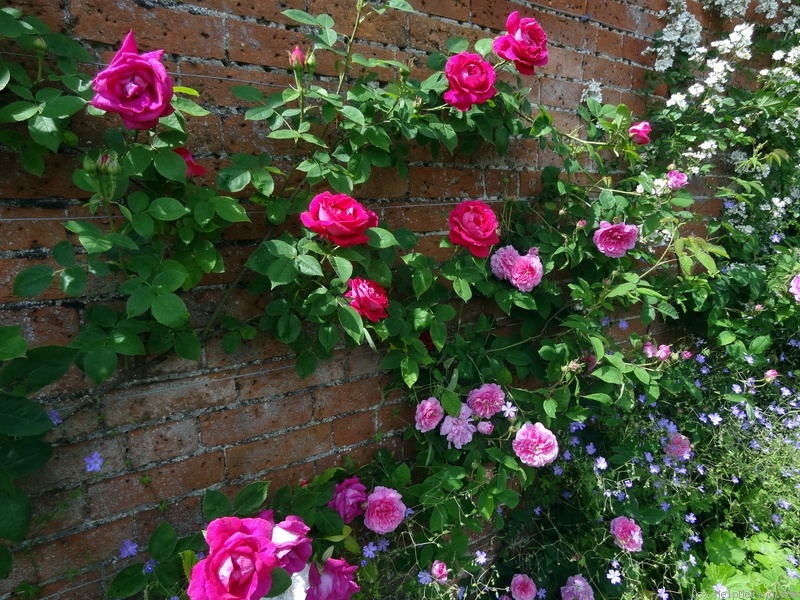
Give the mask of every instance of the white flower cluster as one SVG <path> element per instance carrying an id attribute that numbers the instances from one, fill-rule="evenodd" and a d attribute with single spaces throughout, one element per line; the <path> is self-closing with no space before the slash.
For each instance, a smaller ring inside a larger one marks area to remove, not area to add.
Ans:
<path id="1" fill-rule="evenodd" d="M 580 102 L 585 102 L 590 98 L 602 104 L 602 95 L 601 82 L 593 79 L 586 83 L 586 87 L 581 92 Z"/>
<path id="2" fill-rule="evenodd" d="M 691 54 L 700 45 L 702 28 L 695 16 L 688 11 L 686 0 L 669 0 L 668 10 L 659 13 L 659 18 L 668 18 L 668 22 L 663 31 L 661 40 L 662 44 L 655 50 L 657 57 L 654 67 L 656 71 L 663 72 L 672 67 L 677 49 Z"/>
<path id="3" fill-rule="evenodd" d="M 734 29 L 730 34 L 727 39 L 718 40 L 711 43 L 711 46 L 715 48 L 722 54 L 732 54 L 742 60 L 746 60 L 752 57 L 751 45 L 754 28 L 753 24 L 739 24 L 734 27 Z"/>

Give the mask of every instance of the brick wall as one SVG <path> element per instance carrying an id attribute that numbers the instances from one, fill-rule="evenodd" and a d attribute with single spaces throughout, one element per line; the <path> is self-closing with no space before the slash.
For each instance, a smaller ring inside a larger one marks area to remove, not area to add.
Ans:
<path id="1" fill-rule="evenodd" d="M 398 433 L 410 416 L 400 397 L 383 398 L 380 391 L 388 377 L 378 369 L 379 359 L 370 349 L 340 350 L 308 380 L 296 377 L 289 350 L 278 343 L 262 337 L 233 354 L 225 354 L 218 339 L 209 340 L 198 363 L 174 358 L 134 372 L 126 383 L 96 401 L 83 394 L 93 386 L 76 371 L 42 393 L 42 402 L 69 417 L 50 436 L 58 448 L 45 471 L 21 483 L 36 499 L 31 538 L 16 552 L 13 576 L 0 584 L 3 599 L 22 581 L 39 582 L 46 598 L 100 598 L 107 579 L 128 563 L 116 559 L 122 539 L 130 538 L 144 546 L 153 528 L 165 517 L 183 534 L 202 527 L 199 506 L 203 488 L 212 487 L 233 493 L 254 478 L 267 478 L 279 485 L 339 464 L 347 453 L 360 464 L 381 444 L 403 453 Z M 140 50 L 166 49 L 165 61 L 179 83 L 196 89 L 212 115 L 191 120 L 191 149 L 212 172 L 231 153 L 272 149 L 258 126 L 244 122 L 239 102 L 229 93 L 232 85 L 248 82 L 269 88 L 289 83 L 288 50 L 304 40 L 281 11 L 289 7 L 331 14 L 341 32 L 351 28 L 354 12 L 352 0 L 186 0 L 34 0 L 20 4 L 54 27 L 85 41 L 99 61 L 107 61 L 129 28 L 135 29 Z M 548 106 L 563 129 L 578 125 L 574 109 L 586 81 L 595 79 L 603 83 L 605 101 L 627 103 L 636 115 L 644 112 L 644 98 L 635 94 L 652 59 L 639 55 L 660 25 L 655 13 L 666 7 L 666 0 L 542 0 L 538 3 L 491 0 L 416 0 L 417 14 L 393 13 L 366 23 L 355 48 L 364 54 L 423 63 L 426 53 L 441 48 L 446 37 L 458 35 L 474 40 L 498 34 L 512 9 L 537 18 L 550 36 L 550 64 L 532 78 L 532 102 Z M 65 237 L 65 220 L 92 217 L 80 204 L 85 194 L 70 184 L 77 154 L 52 158 L 40 180 L 8 167 L 14 158 L 0 151 L 3 168 L 0 178 L 0 324 L 21 324 L 32 346 L 67 342 L 79 325 L 84 303 L 111 297 L 113 286 L 96 283 L 80 301 L 64 298 L 56 287 L 34 301 L 22 302 L 10 292 L 14 275 L 29 265 L 53 262 L 46 250 Z M 420 250 L 434 254 L 451 206 L 461 199 L 532 195 L 538 189 L 540 170 L 554 159 L 529 142 L 513 142 L 507 157 L 486 153 L 435 161 L 423 151 L 412 151 L 409 177 L 403 180 L 394 171 L 377 174 L 353 193 L 393 226 L 408 226 L 422 235 Z M 265 231 L 257 207 L 252 207 L 254 226 L 236 227 L 222 244 L 228 272 L 208 280 L 189 304 L 202 317 Z M 98 450 L 105 460 L 101 474 L 86 474 L 83 458 Z M 97 121 L 84 116 L 75 123 L 82 139 L 97 138 Z M 259 308 L 245 295 L 233 296 L 233 312 L 246 316 Z M 320 60 L 319 73 L 332 74 L 332 64 Z"/>

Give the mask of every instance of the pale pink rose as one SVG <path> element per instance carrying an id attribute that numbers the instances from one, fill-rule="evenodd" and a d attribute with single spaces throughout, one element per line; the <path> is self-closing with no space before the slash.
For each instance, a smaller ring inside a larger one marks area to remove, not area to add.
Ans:
<path id="1" fill-rule="evenodd" d="M 417 404 L 415 420 L 416 422 L 416 427 L 420 432 L 424 433 L 433 429 L 437 426 L 444 416 L 444 411 L 439 400 L 433 396 Z"/>
<path id="2" fill-rule="evenodd" d="M 535 67 L 548 64 L 547 36 L 535 18 L 520 18 L 519 11 L 514 11 L 508 16 L 506 24 L 508 34 L 496 38 L 493 43 L 494 52 L 500 57 L 509 61 L 513 61 L 518 71 L 525 75 L 534 75 Z"/>
<path id="3" fill-rule="evenodd" d="M 672 170 L 667 173 L 667 187 L 671 190 L 677 190 L 685 186 L 688 182 L 688 178 L 686 174 L 681 172 L 677 170 Z"/>
<path id="4" fill-rule="evenodd" d="M 634 144 L 640 145 L 644 145 L 650 142 L 650 138 L 649 135 L 651 131 L 651 125 L 646 121 L 642 121 L 633 124 L 628 130 L 628 132 Z"/>
<path id="5" fill-rule="evenodd" d="M 490 206 L 481 200 L 465 200 L 458 205 L 448 214 L 448 223 L 450 227 L 448 239 L 453 244 L 462 246 L 468 249 L 470 253 L 479 258 L 486 258 L 489 254 L 491 246 L 499 242 L 499 237 L 497 233 L 498 223 L 496 215 Z"/>
<path id="6" fill-rule="evenodd" d="M 593 236 L 593 240 L 600 252 L 609 257 L 616 258 L 624 256 L 628 250 L 634 248 L 638 239 L 638 230 L 636 226 L 623 223 L 612 224 L 606 221 L 601 221 L 600 226 L 595 232 Z"/>
<path id="7" fill-rule="evenodd" d="M 325 191 L 314 197 L 311 201 L 308 210 L 300 214 L 300 219 L 303 225 L 323 238 L 341 246 L 351 246 L 365 244 L 369 241 L 365 232 L 368 228 L 377 227 L 379 223 L 377 214 L 365 208 L 360 202 L 345 194 L 335 194 Z"/>
<path id="8" fill-rule="evenodd" d="M 568 578 L 565 586 L 561 586 L 561 600 L 594 600 L 594 595 L 590 584 L 581 574 L 577 574 Z"/>
<path id="9" fill-rule="evenodd" d="M 623 549 L 629 552 L 637 552 L 642 550 L 643 540 L 641 528 L 636 524 L 634 520 L 620 515 L 612 520 L 610 526 L 610 532 L 616 538 L 615 543 Z"/>
<path id="10" fill-rule="evenodd" d="M 671 356 L 672 351 L 669 345 L 662 345 L 664 344 L 658 346 L 658 348 L 655 354 L 655 357 L 662 361 L 667 361 Z"/>
<path id="11" fill-rule="evenodd" d="M 448 441 L 448 447 L 454 446 L 455 448 L 460 449 L 471 441 L 474 433 L 478 430 L 471 420 L 473 412 L 471 408 L 463 403 L 458 417 L 445 416 L 444 420 L 441 426 L 440 431 L 441 435 L 445 436 Z"/>
<path id="12" fill-rule="evenodd" d="M 367 506 L 364 519 L 364 523 L 367 528 L 376 533 L 383 534 L 393 531 L 398 527 L 405 517 L 406 507 L 402 501 L 402 497 L 396 490 L 381 486 L 376 486 L 372 493 L 367 497 Z"/>
<path id="13" fill-rule="evenodd" d="M 472 411 L 481 418 L 490 418 L 500 411 L 505 401 L 506 396 L 501 386 L 491 383 L 481 385 L 480 387 L 469 392 L 467 399 L 467 404 Z"/>
<path id="14" fill-rule="evenodd" d="M 688 360 L 692 358 L 693 354 L 690 350 L 685 350 L 680 353 L 680 358 L 683 360 Z"/>
<path id="15" fill-rule="evenodd" d="M 328 558 L 325 563 L 323 572 L 320 574 L 316 565 L 311 565 L 309 572 L 309 579 L 310 587 L 307 592 L 306 600 L 351 600 L 353 594 L 361 590 L 354 578 L 354 573 L 358 570 L 358 566 L 352 566 L 342 559 Z"/>
<path id="16" fill-rule="evenodd" d="M 543 266 L 541 261 L 538 256 L 538 248 L 532 248 L 527 255 L 521 256 L 514 261 L 511 273 L 508 278 L 511 284 L 522 292 L 529 292 L 540 283 L 543 275 Z"/>
<path id="17" fill-rule="evenodd" d="M 647 358 L 653 358 L 656 354 L 657 350 L 654 344 L 648 341 L 644 343 L 642 347 L 642 351 Z"/>
<path id="18" fill-rule="evenodd" d="M 439 560 L 433 561 L 430 571 L 431 575 L 435 581 L 439 583 L 443 583 L 447 581 L 448 577 L 448 573 L 449 569 L 445 563 Z"/>
<path id="19" fill-rule="evenodd" d="M 771 382 L 775 380 L 779 375 L 778 371 L 774 369 L 770 369 L 765 372 L 764 377 L 767 382 Z"/>
<path id="20" fill-rule="evenodd" d="M 480 421 L 477 425 L 477 431 L 484 435 L 491 435 L 494 430 L 494 425 L 489 421 Z"/>
<path id="21" fill-rule="evenodd" d="M 559 448 L 555 435 L 542 424 L 537 422 L 536 424 L 526 423 L 517 432 L 511 448 L 524 464 L 535 467 L 542 467 L 554 461 L 558 456 Z"/>
<path id="22" fill-rule="evenodd" d="M 357 517 L 364 514 L 367 499 L 366 488 L 356 475 L 343 481 L 335 486 L 333 498 L 328 502 L 327 506 L 336 510 L 346 524 L 350 523 Z"/>
<path id="23" fill-rule="evenodd" d="M 531 578 L 527 575 L 518 573 L 514 575 L 511 582 L 510 589 L 513 600 L 532 600 L 535 598 L 537 591 L 537 587 Z"/>
<path id="24" fill-rule="evenodd" d="M 499 280 L 505 280 L 509 278 L 514 265 L 515 260 L 521 256 L 513 246 L 507 245 L 496 250 L 490 260 L 490 265 L 493 273 Z"/>
<path id="25" fill-rule="evenodd" d="M 285 570 L 291 575 L 304 569 L 312 553 L 312 541 L 307 535 L 310 529 L 299 516 L 290 515 L 284 520 L 273 527 L 272 540 L 276 546 L 276 556 L 278 560 L 278 566 Z"/>
<path id="26" fill-rule="evenodd" d="M 791 280 L 789 288 L 790 293 L 794 296 L 794 299 L 798 302 L 800 302 L 800 274 L 797 275 Z"/>
<path id="27" fill-rule="evenodd" d="M 171 105 L 173 93 L 173 82 L 161 61 L 164 50 L 158 50 L 139 55 L 133 31 L 129 31 L 120 48 L 107 68 L 98 73 L 92 81 L 92 86 L 96 94 L 90 103 L 94 107 L 120 115 L 126 128 L 140 130 L 155 127 L 161 117 L 172 114 L 175 110 Z"/>
<path id="28" fill-rule="evenodd" d="M 663 447 L 664 453 L 675 459 L 682 460 L 688 460 L 691 455 L 691 441 L 685 436 L 677 432 L 670 434 L 667 444 Z"/>
<path id="29" fill-rule="evenodd" d="M 495 82 L 497 77 L 493 66 L 479 55 L 465 52 L 449 57 L 445 66 L 445 74 L 450 88 L 444 95 L 444 99 L 447 104 L 461 111 L 466 111 L 474 105 L 484 103 L 496 94 Z"/>
<path id="30" fill-rule="evenodd" d="M 386 309 L 389 305 L 389 300 L 385 289 L 377 282 L 359 277 L 347 281 L 349 291 L 343 295 L 351 300 L 350 305 L 358 314 L 372 322 L 376 322 L 388 316 Z"/>

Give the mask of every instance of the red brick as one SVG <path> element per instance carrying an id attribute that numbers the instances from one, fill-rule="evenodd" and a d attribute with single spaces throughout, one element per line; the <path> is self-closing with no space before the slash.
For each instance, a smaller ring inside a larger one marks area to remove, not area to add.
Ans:
<path id="1" fill-rule="evenodd" d="M 409 402 L 402 402 L 383 406 L 378 410 L 378 433 L 386 433 L 390 431 L 403 429 L 415 423 L 415 407 Z"/>
<path id="2" fill-rule="evenodd" d="M 563 107 L 576 106 L 581 103 L 581 96 L 586 87 L 585 83 L 575 83 L 567 81 L 561 81 L 555 80 L 546 85 L 542 86 L 541 93 L 541 101 L 543 105 L 554 107 Z"/>
<path id="3" fill-rule="evenodd" d="M 462 37 L 468 39 L 471 48 L 477 40 L 485 37 L 484 32 L 418 14 L 409 15 L 410 41 L 411 47 L 418 50 L 433 51 L 444 51 L 444 41 L 452 37 Z"/>
<path id="4" fill-rule="evenodd" d="M 312 399 L 310 394 L 301 393 L 283 398 L 270 400 L 263 403 L 226 410 L 202 416 L 199 420 L 202 441 L 205 446 L 216 446 L 222 444 L 236 443 L 278 430 L 300 425 L 308 421 L 312 413 Z"/>
<path id="5" fill-rule="evenodd" d="M 72 575 L 71 573 L 65 578 L 44 586 L 39 591 L 39 598 L 56 598 L 59 600 L 100 600 L 106 597 L 103 588 L 103 580 L 101 571 L 97 570 L 91 570 L 79 575 Z"/>
<path id="6" fill-rule="evenodd" d="M 546 7 L 575 14 L 582 15 L 586 13 L 586 8 L 587 0 L 542 0 L 536 4 Z"/>
<path id="7" fill-rule="evenodd" d="M 408 46 L 408 13 L 389 9 L 382 15 L 378 15 L 368 8 L 362 14 L 363 20 L 356 35 L 356 39 L 366 39 L 372 41 L 404 47 Z M 350 36 L 353 29 L 355 14 L 355 4 L 346 0 L 308 0 L 308 12 L 315 15 L 326 13 L 335 20 L 335 29 L 340 33 Z M 458 0 L 462 4 L 466 0 Z M 418 5 L 414 7 L 423 10 Z"/>
<path id="8" fill-rule="evenodd" d="M 88 513 L 86 492 L 82 487 L 67 491 L 47 494 L 32 499 L 33 514 L 28 537 L 32 538 L 51 535 L 57 532 L 66 530 L 79 525 L 86 519 Z"/>
<path id="9" fill-rule="evenodd" d="M 51 248 L 56 244 L 66 238 L 66 231 L 63 226 L 66 221 L 66 212 L 64 208 L 15 207 L 2 203 L 0 207 L 0 238 L 3 250 L 31 250 L 45 248 Z"/>
<path id="10" fill-rule="evenodd" d="M 499 31 L 505 31 L 505 22 L 509 13 L 498 9 L 498 3 L 493 0 L 471 0 L 470 4 L 471 10 L 471 22 L 475 25 L 486 27 Z M 515 9 L 527 10 L 523 7 L 515 5 Z M 527 13 L 521 16 L 535 16 Z"/>
<path id="11" fill-rule="evenodd" d="M 396 207 L 390 205 L 385 209 L 387 221 L 395 228 L 404 227 L 408 228 L 417 233 L 440 231 L 447 228 L 447 217 L 448 207 L 436 206 L 432 206 L 422 203 L 418 205 L 402 204 Z"/>
<path id="12" fill-rule="evenodd" d="M 373 167 L 371 171 L 371 176 L 365 183 L 355 186 L 355 194 L 358 198 L 381 199 L 405 197 L 408 192 L 408 179 L 401 176 L 395 168 L 379 168 Z"/>
<path id="13" fill-rule="evenodd" d="M 65 155 L 50 155 L 45 157 L 45 169 L 41 177 L 30 174 L 22 169 L 18 155 L 6 152 L 0 152 L 0 161 L 9 167 L 0 171 L 0 198 L 9 199 L 21 199 L 54 197 L 77 198 L 88 198 L 90 194 L 75 187 L 72 181 L 72 174 L 77 164 L 75 156 Z"/>
<path id="14" fill-rule="evenodd" d="M 301 379 L 296 373 L 293 360 L 285 360 L 243 369 L 237 382 L 242 400 L 275 396 L 338 380 L 343 378 L 343 365 L 337 361 L 320 362 L 316 371 L 309 378 Z"/>
<path id="15" fill-rule="evenodd" d="M 344 376 L 348 378 L 359 377 L 368 374 L 374 374 L 380 371 L 380 366 L 381 356 L 373 350 L 362 348 L 353 350 L 346 350 L 335 352 L 332 360 L 344 362 L 345 366 Z"/>
<path id="16" fill-rule="evenodd" d="M 626 64 L 613 61 L 600 57 L 585 55 L 583 58 L 583 77 L 585 81 L 595 79 L 601 82 L 605 85 L 618 87 L 626 89 L 630 89 L 632 81 L 632 67 Z"/>
<path id="17" fill-rule="evenodd" d="M 295 45 L 301 45 L 305 44 L 305 38 L 300 33 L 254 23 L 234 21 L 227 21 L 229 40 L 229 51 L 230 59 L 239 62 L 282 68 L 287 68 L 289 56 Z"/>
<path id="18" fill-rule="evenodd" d="M 93 519 L 102 518 L 140 506 L 150 504 L 157 504 L 170 498 L 184 495 L 197 490 L 201 490 L 222 481 L 224 476 L 224 458 L 222 452 L 217 451 L 200 455 L 177 462 L 135 473 L 131 473 L 91 485 L 88 489 L 89 501 L 89 516 Z M 143 478 L 149 478 L 149 482 L 143 482 Z"/>
<path id="19" fill-rule="evenodd" d="M 587 12 L 592 15 L 604 25 L 614 28 L 619 28 L 631 31 L 636 31 L 637 23 L 633 15 L 641 12 L 640 8 L 624 4 L 615 0 L 588 0 L 587 5 Z"/>
<path id="20" fill-rule="evenodd" d="M 381 390 L 391 381 L 388 376 L 383 375 L 376 377 L 320 388 L 311 392 L 314 402 L 313 416 L 316 421 L 353 411 L 374 407 L 380 404 L 382 400 Z"/>
<path id="21" fill-rule="evenodd" d="M 305 8 L 303 0 L 194 0 L 193 4 L 212 10 L 278 23 L 295 24 L 292 20 L 282 14 L 284 9 L 295 9 L 304 10 Z"/>
<path id="22" fill-rule="evenodd" d="M 359 413 L 336 419 L 332 424 L 333 432 L 334 444 L 337 448 L 341 448 L 357 444 L 372 439 L 376 433 L 375 420 L 375 411 L 370 411 Z"/>
<path id="23" fill-rule="evenodd" d="M 196 496 L 176 502 L 170 502 L 164 507 L 139 513 L 135 517 L 135 521 L 138 540 L 147 541 L 155 530 L 162 522 L 166 522 L 173 526 L 179 536 L 185 536 L 203 530 L 207 524 L 202 515 L 202 497 Z"/>
<path id="24" fill-rule="evenodd" d="M 474 169 L 458 169 L 427 167 L 411 167 L 409 177 L 409 192 L 412 197 L 431 198 L 476 198 L 481 196 L 483 191 L 483 185 L 480 172 Z"/>
<path id="25" fill-rule="evenodd" d="M 63 443 L 97 431 L 100 424 L 100 412 L 93 404 L 85 407 L 76 406 L 71 402 L 62 407 L 60 403 L 55 403 L 50 407 L 58 411 L 64 422 L 47 434 L 47 441 Z M 54 391 L 64 391 L 63 380 L 59 380 L 54 386 Z M 88 384 L 84 380 L 83 386 L 84 390 Z"/>
<path id="26" fill-rule="evenodd" d="M 414 8 L 420 12 L 443 17 L 463 22 L 469 20 L 470 16 L 470 4 L 469 0 L 454 0 L 445 3 L 434 0 L 417 0 L 414 4 Z"/>
<path id="27" fill-rule="evenodd" d="M 145 428 L 133 430 L 127 433 L 129 450 L 128 457 L 131 462 L 131 466 L 135 468 L 153 462 L 193 454 L 198 448 L 198 439 L 197 426 L 194 419 L 185 419 Z"/>
<path id="28" fill-rule="evenodd" d="M 590 21 L 583 23 L 574 18 L 556 14 L 543 12 L 536 16 L 548 36 L 550 63 L 540 70 L 549 73 L 559 73 L 552 64 L 552 52 L 556 47 L 552 44 L 558 44 L 567 50 L 574 49 L 586 52 L 592 52 L 596 50 L 597 42 L 597 26 Z"/>
<path id="29" fill-rule="evenodd" d="M 584 71 L 584 66 L 583 60 L 586 56 L 579 53 L 568 49 L 556 48 L 552 48 L 549 53 L 549 57 L 550 61 L 546 69 L 541 71 L 542 74 L 547 75 L 553 74 L 559 77 L 575 79 L 579 80 L 583 77 L 586 82 L 592 77 L 586 77 Z M 540 80 L 540 97 L 544 97 L 547 88 L 554 84 L 549 78 Z"/>
<path id="30" fill-rule="evenodd" d="M 307 461 L 316 455 L 328 453 L 331 449 L 331 431 L 330 424 L 324 423 L 259 441 L 240 445 L 226 449 L 227 474 L 229 479 L 235 479 L 244 476 L 253 476 L 260 472 L 296 462 Z"/>

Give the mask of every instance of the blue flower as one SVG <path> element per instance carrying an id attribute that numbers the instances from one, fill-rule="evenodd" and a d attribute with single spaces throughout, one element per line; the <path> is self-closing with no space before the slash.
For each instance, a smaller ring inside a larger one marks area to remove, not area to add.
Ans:
<path id="1" fill-rule="evenodd" d="M 722 417 L 718 414 L 717 413 L 713 413 L 709 415 L 709 418 L 711 422 L 714 426 L 718 426 L 723 421 Z"/>
<path id="2" fill-rule="evenodd" d="M 367 545 L 363 546 L 362 552 L 364 556 L 368 559 L 374 558 L 378 548 L 373 542 L 369 542 Z"/>
<path id="3" fill-rule="evenodd" d="M 138 544 L 129 539 L 125 539 L 122 543 L 120 550 L 120 558 L 127 558 L 135 555 L 138 551 Z"/>
<path id="4" fill-rule="evenodd" d="M 598 457 L 595 462 L 595 468 L 599 470 L 603 470 L 607 469 L 608 465 L 606 459 L 603 457 Z"/>
<path id="5" fill-rule="evenodd" d="M 63 423 L 63 418 L 62 420 L 58 412 L 58 411 L 53 409 L 54 410 L 49 410 L 47 413 L 52 422 L 54 426 L 56 426 L 62 423 Z"/>
<path id="6" fill-rule="evenodd" d="M 624 319 L 620 319 L 618 322 L 618 326 L 620 330 L 627 330 L 629 327 L 628 321 Z"/>
<path id="7" fill-rule="evenodd" d="M 538 592 L 537 593 L 537 597 L 541 599 L 545 598 L 547 592 L 545 588 L 539 588 Z"/>
<path id="8" fill-rule="evenodd" d="M 388 551 L 390 544 L 389 540 L 385 538 L 380 538 L 377 543 L 377 549 L 382 552 Z"/>
<path id="9" fill-rule="evenodd" d="M 686 515 L 685 516 L 685 521 L 688 523 L 692 524 L 696 523 L 697 519 L 695 515 L 691 512 Z"/>
<path id="10" fill-rule="evenodd" d="M 663 512 L 667 512 L 670 508 L 671 504 L 665 501 L 662 501 L 660 504 L 660 508 Z"/>
<path id="11" fill-rule="evenodd" d="M 431 583 L 433 579 L 432 578 L 431 574 L 427 571 L 420 571 L 418 574 L 418 579 L 420 584 L 423 585 Z"/>
<path id="12" fill-rule="evenodd" d="M 143 571 L 145 574 L 149 574 L 153 572 L 158 563 L 156 560 L 151 558 L 146 562 L 144 566 Z"/>
<path id="13" fill-rule="evenodd" d="M 587 454 L 590 455 L 594 455 L 596 451 L 596 449 L 593 443 L 589 443 L 585 448 Z"/>
<path id="14" fill-rule="evenodd" d="M 102 468 L 104 460 L 98 452 L 95 452 L 89 456 L 85 457 L 86 469 L 87 472 L 99 472 Z"/>
<path id="15" fill-rule="evenodd" d="M 487 556 L 485 552 L 479 550 L 475 552 L 475 559 L 474 559 L 476 564 L 483 565 L 487 562 Z"/>
<path id="16" fill-rule="evenodd" d="M 515 417 L 518 409 L 511 402 L 507 401 L 501 408 L 501 410 L 506 418 L 510 419 Z"/>

